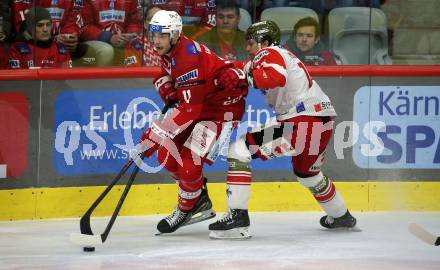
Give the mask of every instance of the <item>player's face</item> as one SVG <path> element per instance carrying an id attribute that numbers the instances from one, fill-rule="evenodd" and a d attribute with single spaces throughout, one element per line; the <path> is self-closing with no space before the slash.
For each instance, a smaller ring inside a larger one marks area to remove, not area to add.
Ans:
<path id="1" fill-rule="evenodd" d="M 217 11 L 216 18 L 216 24 L 217 28 L 220 33 L 231 33 L 235 31 L 237 31 L 239 22 L 240 21 L 240 17 L 236 12 L 234 8 L 228 8 L 226 9 L 221 9 Z"/>
<path id="2" fill-rule="evenodd" d="M 312 50 L 317 42 L 318 42 L 318 39 L 315 33 L 315 27 L 313 26 L 304 26 L 299 28 L 295 34 L 295 38 L 296 46 L 303 52 L 308 52 Z"/>
<path id="3" fill-rule="evenodd" d="M 47 41 L 51 38 L 51 34 L 52 24 L 50 20 L 41 20 L 37 22 L 35 28 L 35 35 L 34 39 L 38 41 Z"/>
<path id="4" fill-rule="evenodd" d="M 251 59 L 253 59 L 260 48 L 259 48 L 258 44 L 255 40 L 251 39 L 250 39 L 246 41 L 245 48 L 249 55 L 250 55 Z"/>
<path id="5" fill-rule="evenodd" d="M 161 33 L 153 32 L 155 33 L 151 33 L 152 39 L 153 44 L 155 49 L 160 56 L 168 54 L 171 48 L 171 45 L 170 34 Z"/>

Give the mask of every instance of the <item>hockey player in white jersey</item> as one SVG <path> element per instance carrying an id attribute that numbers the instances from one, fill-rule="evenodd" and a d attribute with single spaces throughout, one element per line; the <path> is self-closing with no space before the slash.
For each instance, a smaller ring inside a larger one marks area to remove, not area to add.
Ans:
<path id="1" fill-rule="evenodd" d="M 276 113 L 276 124 L 251 131 L 230 145 L 228 154 L 227 195 L 227 201 L 228 211 L 223 218 L 214 223 L 209 225 L 210 237 L 216 239 L 230 238 L 235 239 L 252 237 L 249 231 L 248 201 L 250 197 L 251 172 L 250 161 L 256 158 L 265 160 L 282 156 L 292 156 L 292 166 L 299 182 L 309 190 L 326 214 L 319 220 L 322 226 L 329 229 L 342 228 L 353 228 L 356 224 L 356 220 L 349 212 L 343 200 L 330 179 L 321 172 L 326 147 L 332 135 L 333 127 L 333 119 L 336 113 L 329 98 L 315 81 L 310 76 L 304 64 L 292 53 L 279 47 L 280 37 L 280 29 L 273 21 L 263 21 L 251 25 L 246 33 L 246 49 L 252 59 L 244 67 L 249 85 L 263 91 L 267 103 Z"/>

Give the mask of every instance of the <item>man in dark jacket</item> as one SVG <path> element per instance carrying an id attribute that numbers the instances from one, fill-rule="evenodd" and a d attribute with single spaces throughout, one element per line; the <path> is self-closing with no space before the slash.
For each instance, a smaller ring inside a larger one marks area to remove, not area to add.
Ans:
<path id="1" fill-rule="evenodd" d="M 298 21 L 295 25 L 293 30 L 292 37 L 286 42 L 285 47 L 294 53 L 304 64 L 309 65 L 336 65 L 336 61 L 332 55 L 329 51 L 325 49 L 324 45 L 320 41 L 320 29 L 319 25 L 317 21 L 311 17 L 307 17 Z"/>

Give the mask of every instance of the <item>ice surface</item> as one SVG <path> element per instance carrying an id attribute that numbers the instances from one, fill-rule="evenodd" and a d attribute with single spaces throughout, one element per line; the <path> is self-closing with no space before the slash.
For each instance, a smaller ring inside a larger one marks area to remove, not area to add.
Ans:
<path id="1" fill-rule="evenodd" d="M 96 247 L 96 251 L 91 253 L 82 252 L 82 247 L 70 243 L 69 236 L 71 232 L 79 232 L 79 219 L 50 220 L 13 222 L 0 222 L 0 269 L 90 270 L 103 269 L 113 270 L 162 269 L 250 269 L 274 269 L 279 270 L 312 269 L 364 270 L 380 269 L 413 270 L 440 269 L 440 247 L 430 246 L 416 238 L 407 231 L 407 225 L 412 222 L 417 222 L 436 235 L 440 235 L 440 213 L 397 213 L 393 212 L 373 213 L 353 213 L 358 219 L 358 225 L 363 232 L 329 231 L 321 229 L 318 223 L 321 213 L 315 212 L 282 212 L 280 213 L 251 213 L 251 231 L 254 237 L 244 241 L 212 240 L 208 238 L 208 221 L 182 228 L 170 235 L 154 236 L 156 225 L 162 216 L 119 217 L 104 245 Z M 94 233 L 100 233 L 106 225 L 108 218 L 92 218 Z"/>

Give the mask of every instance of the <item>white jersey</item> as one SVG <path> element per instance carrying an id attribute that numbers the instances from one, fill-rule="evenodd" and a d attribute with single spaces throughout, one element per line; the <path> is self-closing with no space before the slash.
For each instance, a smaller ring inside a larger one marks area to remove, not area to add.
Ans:
<path id="1" fill-rule="evenodd" d="M 275 111 L 277 120 L 281 121 L 301 115 L 314 116 L 336 116 L 336 113 L 328 96 L 322 90 L 315 80 L 312 79 L 303 63 L 293 54 L 287 50 L 276 46 L 271 46 L 259 50 L 253 60 L 245 66 L 245 70 L 250 68 L 250 72 L 253 76 L 255 87 L 261 89 L 265 94 L 266 101 Z"/>

